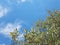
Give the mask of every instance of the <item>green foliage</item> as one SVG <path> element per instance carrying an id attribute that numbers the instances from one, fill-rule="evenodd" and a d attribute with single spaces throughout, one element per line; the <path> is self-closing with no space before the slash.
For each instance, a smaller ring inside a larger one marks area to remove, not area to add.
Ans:
<path id="1" fill-rule="evenodd" d="M 35 24 L 34 29 L 36 30 L 32 31 L 26 35 L 25 34 L 26 38 L 25 36 L 26 42 L 28 45 L 30 44 L 33 45 L 34 44 L 35 45 L 35 44 L 38 45 L 60 45 L 60 18 L 59 20 L 60 16 L 60 11 L 55 11 L 53 12 L 49 11 L 50 16 L 48 16 L 46 20 L 41 22 L 39 21 L 37 21 L 36 26 Z M 30 43 L 34 43 L 32 44 Z M 32 32 L 33 32 L 33 33 L 32 34 Z"/>
<path id="2" fill-rule="evenodd" d="M 60 45 L 60 11 L 54 10 L 56 11 L 50 12 L 52 11 L 48 11 L 50 15 L 50 17 L 49 15 L 45 21 L 37 21 L 34 27 L 32 27 L 30 31 L 29 31 L 25 29 L 24 32 L 25 30 L 24 38 L 26 41 L 25 40 L 24 45 Z M 16 40 L 17 36 L 16 34 L 18 34 L 13 32 L 12 37 L 13 40 Z M 13 35 L 14 34 L 16 35 Z M 13 37 L 14 37 L 14 38 L 13 39 Z"/>
<path id="3" fill-rule="evenodd" d="M 12 41 L 15 42 L 10 45 L 16 45 L 16 44 L 21 42 L 17 39 L 20 33 L 19 32 L 16 28 L 13 32 L 10 32 L 10 34 L 12 38 Z"/>

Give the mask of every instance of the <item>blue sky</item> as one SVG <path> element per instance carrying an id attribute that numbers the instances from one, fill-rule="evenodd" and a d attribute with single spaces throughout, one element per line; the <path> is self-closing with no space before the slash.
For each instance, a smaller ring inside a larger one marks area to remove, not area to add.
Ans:
<path id="1" fill-rule="evenodd" d="M 48 14 L 47 11 L 50 10 L 60 10 L 60 5 L 59 7 L 60 1 L 60 0 L 0 0 L 0 44 L 4 45 L 2 44 L 9 45 L 11 43 L 11 39 L 9 35 L 9 32 L 12 32 L 15 28 L 19 28 L 17 29 L 21 31 L 23 30 L 20 28 L 25 28 L 30 29 L 33 24 L 39 19 L 43 20 L 47 18 L 45 17 L 49 15 Z M 23 35 L 23 34 L 22 31 L 19 37 L 20 39 Z"/>

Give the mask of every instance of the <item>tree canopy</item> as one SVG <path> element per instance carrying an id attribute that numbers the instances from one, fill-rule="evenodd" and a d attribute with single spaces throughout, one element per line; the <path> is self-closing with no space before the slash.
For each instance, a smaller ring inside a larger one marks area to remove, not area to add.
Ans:
<path id="1" fill-rule="evenodd" d="M 42 21 L 38 20 L 35 24 L 35 25 L 31 27 L 33 28 L 29 31 L 25 30 L 24 38 L 26 41 L 25 40 L 24 45 L 60 45 L 60 11 L 56 10 L 52 12 L 50 11 L 48 11 L 49 15 L 46 20 Z M 12 38 L 14 41 L 15 39 L 13 39 L 13 38 L 14 36 L 12 34 Z M 17 37 L 16 36 L 16 38 L 17 38 Z"/>

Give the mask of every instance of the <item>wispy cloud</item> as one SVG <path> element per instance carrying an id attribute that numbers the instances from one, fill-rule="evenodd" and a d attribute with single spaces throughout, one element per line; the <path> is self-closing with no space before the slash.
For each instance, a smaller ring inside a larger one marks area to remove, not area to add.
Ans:
<path id="1" fill-rule="evenodd" d="M 18 4 L 26 2 L 28 0 L 17 0 L 17 3 L 20 3 Z"/>
<path id="2" fill-rule="evenodd" d="M 1 5 L 0 6 L 0 18 L 4 16 L 8 13 L 8 8 L 6 8 Z"/>
<path id="3" fill-rule="evenodd" d="M 10 37 L 10 32 L 13 32 L 15 28 L 16 29 L 17 27 L 18 31 L 21 27 L 20 23 L 13 23 L 15 24 L 11 23 L 7 23 L 9 24 L 6 24 L 6 26 L 0 28 L 0 34 L 3 34 L 5 36 Z"/>
<path id="4" fill-rule="evenodd" d="M 27 2 L 31 3 L 33 1 L 31 0 L 17 0 L 17 3 L 22 3 Z"/>
<path id="5" fill-rule="evenodd" d="M 9 1 L 6 0 L 6 2 L 10 5 L 18 5 L 22 3 L 29 2 L 30 3 L 34 0 L 7 0 Z"/>
<path id="6" fill-rule="evenodd" d="M 22 28 L 22 26 L 20 22 L 16 22 L 14 23 L 7 23 L 5 26 L 1 27 L 3 24 L 4 26 L 3 22 L 0 26 L 0 34 L 4 35 L 6 37 L 11 39 L 10 34 L 10 32 L 13 32 L 17 27 L 18 31 Z M 24 40 L 24 36 L 23 38 L 24 33 L 20 33 L 17 39 L 20 40 Z"/>

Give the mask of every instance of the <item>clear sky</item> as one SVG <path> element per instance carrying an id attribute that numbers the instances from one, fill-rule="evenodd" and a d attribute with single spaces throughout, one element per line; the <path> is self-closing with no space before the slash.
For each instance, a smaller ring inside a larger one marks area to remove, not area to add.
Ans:
<path id="1" fill-rule="evenodd" d="M 50 10 L 60 10 L 60 0 L 0 0 L 0 44 L 4 45 L 2 44 L 9 45 L 11 43 L 11 39 L 9 35 L 9 32 L 11 32 L 16 28 L 18 28 L 18 30 L 22 31 L 21 27 L 22 28 L 28 28 L 29 29 L 34 23 L 35 22 L 37 21 L 35 20 L 41 19 L 42 20 L 46 19 L 46 15 L 47 17 L 48 15 L 47 11 Z M 20 38 L 22 38 L 19 40 L 22 40 L 23 33 L 21 33 L 19 37 Z"/>

